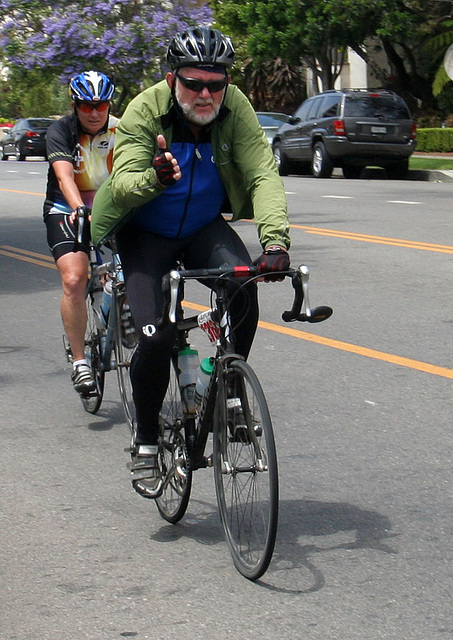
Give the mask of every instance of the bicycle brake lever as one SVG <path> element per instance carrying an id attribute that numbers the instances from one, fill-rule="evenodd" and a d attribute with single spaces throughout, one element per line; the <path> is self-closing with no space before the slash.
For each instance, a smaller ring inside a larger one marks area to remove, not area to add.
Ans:
<path id="1" fill-rule="evenodd" d="M 168 315 L 170 322 L 174 324 L 177 322 L 177 306 L 179 286 L 181 276 L 179 270 L 172 270 L 170 273 L 170 305 Z"/>
<path id="2" fill-rule="evenodd" d="M 76 232 L 76 239 L 75 239 L 72 251 L 77 252 L 82 245 L 83 232 L 85 219 L 83 214 L 79 213 L 79 208 L 77 208 L 77 213 L 74 221 Z"/>
<path id="3" fill-rule="evenodd" d="M 295 274 L 292 279 L 293 288 L 295 289 L 295 297 L 291 311 L 285 311 L 282 315 L 282 319 L 286 322 L 300 321 L 312 323 L 320 322 L 328 318 L 332 315 L 333 311 L 329 306 L 321 306 L 311 309 L 309 302 L 309 268 L 304 265 L 300 265 L 296 270 Z"/>
<path id="4" fill-rule="evenodd" d="M 295 295 L 291 311 L 285 311 L 282 315 L 282 319 L 286 322 L 290 322 L 300 320 L 302 314 L 305 320 L 311 313 L 308 303 L 308 285 L 309 271 L 308 267 L 304 265 L 300 265 L 295 271 L 292 277 L 292 285 L 295 291 Z"/>

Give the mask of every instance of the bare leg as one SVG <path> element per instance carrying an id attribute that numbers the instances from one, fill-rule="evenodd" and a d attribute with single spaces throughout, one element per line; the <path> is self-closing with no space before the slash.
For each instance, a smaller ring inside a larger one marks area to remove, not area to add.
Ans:
<path id="1" fill-rule="evenodd" d="M 61 315 L 64 328 L 70 344 L 74 360 L 79 360 L 85 358 L 84 349 L 84 345 L 86 325 L 87 320 L 85 298 L 86 287 L 88 278 L 88 256 L 84 252 L 80 251 L 76 253 L 67 253 L 59 258 L 56 263 L 62 279 L 63 294 L 61 302 Z"/>

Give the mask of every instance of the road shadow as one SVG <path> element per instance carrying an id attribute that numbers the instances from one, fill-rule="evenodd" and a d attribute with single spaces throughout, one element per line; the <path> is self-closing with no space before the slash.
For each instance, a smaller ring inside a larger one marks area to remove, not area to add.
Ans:
<path id="1" fill-rule="evenodd" d="M 264 587 L 274 591 L 301 594 L 315 592 L 323 588 L 325 584 L 324 574 L 316 564 L 316 556 L 337 551 L 371 550 L 389 554 L 397 554 L 397 550 L 386 542 L 398 534 L 391 532 L 391 522 L 387 517 L 375 511 L 364 509 L 348 503 L 323 502 L 306 500 L 280 501 L 279 533 L 272 563 L 269 570 L 259 582 Z"/>
<path id="2" fill-rule="evenodd" d="M 304 500 L 287 500 L 280 503 L 279 531 L 273 559 L 267 573 L 256 584 L 273 591 L 296 594 L 315 592 L 323 588 L 325 584 L 323 572 L 316 563 L 317 556 L 338 551 L 371 550 L 389 554 L 396 554 L 398 550 L 388 544 L 387 540 L 398 535 L 391 532 L 391 522 L 387 517 L 375 511 L 364 509 L 348 503 L 323 502 Z M 190 502 L 188 512 L 178 525 L 163 524 L 155 533 L 150 536 L 152 540 L 163 543 L 188 538 L 204 545 L 214 545 L 225 542 L 216 505 L 206 501 L 194 500 Z"/>

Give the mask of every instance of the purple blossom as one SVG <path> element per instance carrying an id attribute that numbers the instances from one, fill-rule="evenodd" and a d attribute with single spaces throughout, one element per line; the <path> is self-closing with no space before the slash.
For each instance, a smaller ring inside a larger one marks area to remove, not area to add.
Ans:
<path id="1" fill-rule="evenodd" d="M 44 5 L 36 0 L 0 0 L 0 11 L 4 20 L 0 27 L 0 45 L 5 55 L 7 64 L 20 66 L 27 69 L 52 69 L 65 83 L 69 76 L 88 68 L 97 68 L 109 74 L 119 86 L 138 89 L 145 79 L 151 80 L 163 74 L 161 66 L 168 42 L 175 33 L 193 24 L 207 25 L 212 22 L 212 13 L 207 6 L 199 8 L 182 0 L 166 1 L 164 8 L 159 0 L 144 0 L 140 3 L 127 0 L 52 0 Z"/>

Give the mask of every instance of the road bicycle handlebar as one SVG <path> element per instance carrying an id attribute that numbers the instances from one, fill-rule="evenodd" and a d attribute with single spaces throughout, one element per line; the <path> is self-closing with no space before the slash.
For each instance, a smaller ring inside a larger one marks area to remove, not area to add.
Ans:
<path id="1" fill-rule="evenodd" d="M 162 282 L 162 288 L 164 295 L 164 302 L 162 318 L 158 324 L 169 322 L 173 324 L 177 322 L 177 316 L 178 296 L 180 284 L 187 279 L 203 279 L 207 278 L 228 279 L 248 277 L 255 278 L 261 277 L 256 266 L 233 266 L 225 264 L 218 268 L 210 269 L 198 269 L 194 270 L 176 269 L 165 275 Z M 283 311 L 282 318 L 285 322 L 292 322 L 296 321 L 316 323 L 326 320 L 333 314 L 333 308 L 326 306 L 320 306 L 312 309 L 309 304 L 309 289 L 308 285 L 309 275 L 309 267 L 302 265 L 295 269 L 290 269 L 279 274 L 292 279 L 292 285 L 295 292 L 291 311 Z"/>
<path id="2" fill-rule="evenodd" d="M 300 321 L 305 322 L 316 323 L 321 322 L 329 318 L 333 312 L 333 308 L 326 306 L 318 306 L 311 310 L 309 302 L 309 288 L 308 284 L 309 278 L 309 268 L 301 264 L 298 268 L 287 274 L 292 278 L 292 284 L 295 291 L 293 304 L 291 311 L 284 311 L 281 318 L 286 322 Z"/>

